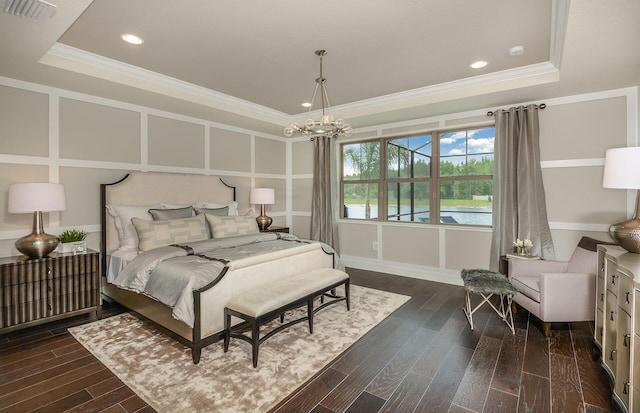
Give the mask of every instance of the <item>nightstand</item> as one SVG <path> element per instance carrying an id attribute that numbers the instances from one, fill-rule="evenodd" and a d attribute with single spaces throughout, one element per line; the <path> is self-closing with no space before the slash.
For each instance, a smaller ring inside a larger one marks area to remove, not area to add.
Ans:
<path id="1" fill-rule="evenodd" d="M 260 232 L 276 232 L 289 233 L 289 227 L 279 226 L 271 226 L 266 229 L 266 230 Z"/>
<path id="2" fill-rule="evenodd" d="M 76 315 L 95 312 L 97 317 L 101 318 L 99 267 L 99 252 L 88 250 L 86 254 L 52 253 L 47 257 L 39 259 L 30 259 L 24 256 L 0 258 L 0 334 Z"/>

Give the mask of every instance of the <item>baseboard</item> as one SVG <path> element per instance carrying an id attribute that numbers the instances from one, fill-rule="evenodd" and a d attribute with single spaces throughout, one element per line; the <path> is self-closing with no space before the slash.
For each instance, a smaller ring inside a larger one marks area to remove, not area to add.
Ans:
<path id="1" fill-rule="evenodd" d="M 364 258 L 355 256 L 341 255 L 340 258 L 343 264 L 348 267 L 370 271 L 381 272 L 401 276 L 462 286 L 463 282 L 460 276 L 460 271 L 408 264 L 404 263 Z"/>

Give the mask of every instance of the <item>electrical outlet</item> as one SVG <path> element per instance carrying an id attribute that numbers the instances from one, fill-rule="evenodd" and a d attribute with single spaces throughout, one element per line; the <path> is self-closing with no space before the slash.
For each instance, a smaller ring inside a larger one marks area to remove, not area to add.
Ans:
<path id="1" fill-rule="evenodd" d="M 378 249 L 378 242 L 376 241 L 374 241 L 372 245 L 372 249 L 373 251 L 377 251 Z"/>

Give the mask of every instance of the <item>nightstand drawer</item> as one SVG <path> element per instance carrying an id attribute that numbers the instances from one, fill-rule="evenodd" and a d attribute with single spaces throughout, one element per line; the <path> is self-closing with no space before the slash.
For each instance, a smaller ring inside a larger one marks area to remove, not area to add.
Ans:
<path id="1" fill-rule="evenodd" d="M 289 227 L 277 226 L 270 226 L 270 227 L 263 231 L 261 232 L 276 232 L 289 233 Z"/>
<path id="2" fill-rule="evenodd" d="M 84 313 L 93 312 L 100 317 L 99 296 L 100 291 L 98 267 L 99 263 L 99 253 L 90 250 L 87 254 L 52 254 L 48 257 L 40 259 L 27 259 L 23 257 L 0 258 L 0 334 L 21 328 L 43 323 L 47 321 Z"/>

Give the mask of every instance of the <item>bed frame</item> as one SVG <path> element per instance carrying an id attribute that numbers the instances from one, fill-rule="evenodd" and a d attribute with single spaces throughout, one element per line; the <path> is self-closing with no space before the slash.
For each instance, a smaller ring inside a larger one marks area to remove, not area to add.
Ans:
<path id="1" fill-rule="evenodd" d="M 106 281 L 108 254 L 119 247 L 119 240 L 114 220 L 107 211 L 106 205 L 147 205 L 157 203 L 189 204 L 196 202 L 228 202 L 236 200 L 235 187 L 229 186 L 216 176 L 147 172 L 132 172 L 116 183 L 101 184 L 101 209 L 102 239 L 101 245 L 102 295 L 108 301 L 115 301 L 151 321 L 163 331 L 192 349 L 193 363 L 199 363 L 202 348 L 223 338 L 224 330 L 212 331 L 212 314 L 207 314 L 210 306 L 207 302 L 214 294 L 212 287 L 221 281 L 229 271 L 227 266 L 214 281 L 194 292 L 194 312 L 195 319 L 193 328 L 184 323 L 173 318 L 171 308 L 144 295 L 119 288 Z M 325 252 L 320 248 L 313 251 L 309 250 L 300 255 L 304 260 L 303 266 L 333 267 L 333 254 Z M 296 271 L 307 270 L 294 262 L 294 258 L 284 257 L 277 265 L 273 262 L 263 264 L 279 267 L 282 262 L 282 272 L 277 276 L 281 278 L 292 275 Z M 239 269 L 245 278 L 252 271 L 250 267 Z M 227 284 L 233 282 L 226 279 Z M 220 319 L 224 318 L 221 311 Z"/>

